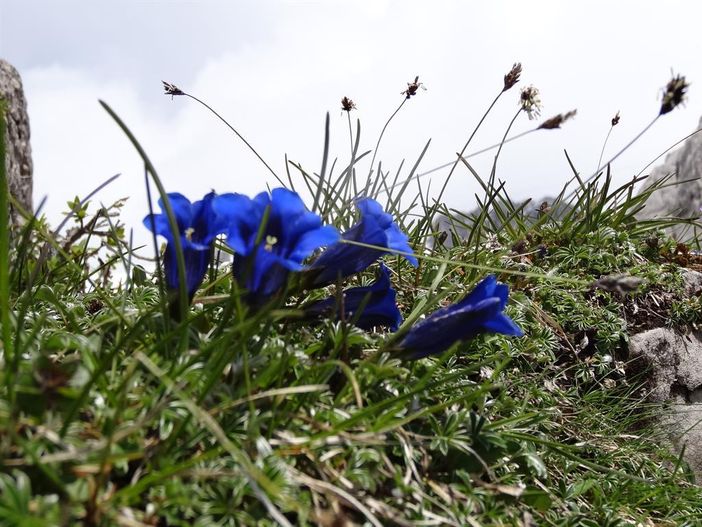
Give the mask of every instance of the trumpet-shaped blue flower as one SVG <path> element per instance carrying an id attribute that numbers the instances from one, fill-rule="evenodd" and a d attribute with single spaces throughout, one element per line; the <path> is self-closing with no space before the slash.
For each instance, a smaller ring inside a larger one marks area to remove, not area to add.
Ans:
<path id="1" fill-rule="evenodd" d="M 342 235 L 343 240 L 351 241 L 402 252 L 404 257 L 414 266 L 418 265 L 417 259 L 412 255 L 412 250 L 408 242 L 408 238 L 394 222 L 392 216 L 384 211 L 381 205 L 376 201 L 370 198 L 362 198 L 355 203 L 361 215 L 360 221 Z M 329 284 L 364 270 L 388 251 L 339 242 L 325 250 L 311 266 L 312 285 L 317 287 Z"/>
<path id="2" fill-rule="evenodd" d="M 460 302 L 438 310 L 419 323 L 413 326 L 397 345 L 404 358 L 417 359 L 441 353 L 457 342 L 468 340 L 482 333 L 491 332 L 514 336 L 523 336 L 523 331 L 503 312 L 508 298 L 508 285 L 497 283 L 495 275 L 490 275 L 482 281 Z"/>
<path id="3" fill-rule="evenodd" d="M 178 228 L 185 263 L 186 287 L 189 299 L 193 297 L 196 290 L 202 282 L 212 256 L 213 243 L 217 235 L 223 233 L 223 226 L 213 209 L 214 192 L 210 192 L 202 200 L 191 203 L 186 197 L 179 193 L 169 193 L 168 197 Z M 180 282 L 177 265 L 177 255 L 174 243 L 174 234 L 171 230 L 167 215 L 161 198 L 158 203 L 163 212 L 159 214 L 151 214 L 146 216 L 143 221 L 144 225 L 155 234 L 165 237 L 168 242 L 166 246 L 164 257 L 164 271 L 167 287 L 171 290 L 178 290 Z"/>
<path id="4" fill-rule="evenodd" d="M 260 193 L 252 199 L 240 194 L 224 194 L 217 197 L 213 206 L 216 212 L 226 220 L 227 242 L 235 252 L 233 267 L 234 276 L 249 293 L 249 298 L 255 303 L 260 303 L 280 290 L 285 285 L 290 271 L 299 271 L 303 269 L 303 261 L 318 248 L 336 242 L 340 236 L 333 226 L 323 226 L 320 217 L 307 209 L 298 194 L 284 188 L 276 188 L 270 193 Z"/>
<path id="5" fill-rule="evenodd" d="M 379 274 L 375 282 L 368 286 L 350 288 L 342 292 L 341 306 L 336 297 L 329 297 L 311 304 L 305 308 L 305 314 L 313 316 L 335 316 L 340 319 L 340 309 L 343 305 L 344 318 L 348 320 L 355 317 L 355 325 L 360 328 L 366 330 L 381 326 L 388 327 L 393 331 L 397 330 L 402 321 L 402 317 L 396 304 L 396 291 L 391 287 L 389 271 L 382 263 Z"/>

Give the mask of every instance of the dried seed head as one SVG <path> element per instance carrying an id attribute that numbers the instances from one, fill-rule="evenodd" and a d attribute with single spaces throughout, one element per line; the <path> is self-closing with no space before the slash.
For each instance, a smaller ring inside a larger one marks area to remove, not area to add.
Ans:
<path id="1" fill-rule="evenodd" d="M 167 95 L 175 96 L 180 95 L 184 95 L 184 92 L 174 85 L 165 81 L 162 81 L 166 96 Z"/>
<path id="2" fill-rule="evenodd" d="M 522 89 L 520 95 L 520 103 L 523 110 L 527 112 L 530 120 L 536 118 L 540 115 L 541 106 L 541 102 L 538 89 L 532 85 Z"/>
<path id="3" fill-rule="evenodd" d="M 662 102 L 659 115 L 663 115 L 671 111 L 683 102 L 689 85 L 686 81 L 684 76 L 676 75 L 668 82 L 663 93 Z"/>
<path id="4" fill-rule="evenodd" d="M 618 111 L 611 121 L 611 126 L 613 127 L 617 125 L 619 123 L 620 119 L 620 112 Z"/>
<path id="5" fill-rule="evenodd" d="M 520 80 L 520 76 L 522 72 L 522 68 L 521 63 L 515 63 L 510 71 L 504 77 L 504 83 L 503 92 L 510 89 Z"/>
<path id="6" fill-rule="evenodd" d="M 411 97 L 415 95 L 420 87 L 426 89 L 420 81 L 419 83 L 419 78 L 417 75 L 412 83 L 407 83 L 407 89 L 400 94 L 406 95 L 406 99 L 410 99 Z"/>
<path id="7" fill-rule="evenodd" d="M 356 104 L 349 98 L 345 96 L 344 96 L 341 101 L 342 109 L 344 111 L 350 112 L 352 110 L 356 109 Z"/>
<path id="8" fill-rule="evenodd" d="M 553 129 L 560 128 L 562 124 L 569 120 L 575 116 L 578 110 L 573 110 L 563 114 L 559 114 L 552 118 L 548 119 L 539 125 L 538 129 Z"/>

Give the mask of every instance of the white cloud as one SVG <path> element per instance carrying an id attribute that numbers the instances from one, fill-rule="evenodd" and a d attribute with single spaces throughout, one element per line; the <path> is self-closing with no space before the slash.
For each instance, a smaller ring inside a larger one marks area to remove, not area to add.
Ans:
<path id="1" fill-rule="evenodd" d="M 387 130 L 378 157 L 392 173 L 404 157 L 407 171 L 429 137 L 433 143 L 422 166 L 424 170 L 453 158 L 502 84 L 502 76 L 517 59 L 524 63 L 524 82 L 538 85 L 545 103 L 544 117 L 578 107 L 578 117 L 561 131 L 541 132 L 505 147 L 497 171 L 515 197 L 552 195 L 570 175 L 563 153 L 565 147 L 583 174 L 593 170 L 611 117 L 620 109 L 623 119 L 612 135 L 608 153 L 623 145 L 657 113 L 659 88 L 665 84 L 671 65 L 693 81 L 689 107 L 666 116 L 614 166 L 619 179 L 626 179 L 673 142 L 695 128 L 702 109 L 696 86 L 702 77 L 697 29 L 700 7 L 689 3 L 671 3 L 668 9 L 685 11 L 674 26 L 662 27 L 659 2 L 493 2 L 489 4 L 457 2 L 426 3 L 390 1 L 379 2 L 280 2 L 279 9 L 257 10 L 254 3 L 237 15 L 236 27 L 246 27 L 246 15 L 256 27 L 239 34 L 232 30 L 234 13 L 222 4 L 207 2 L 207 17 L 199 16 L 191 32 L 172 34 L 167 29 L 189 27 L 181 18 L 197 11 L 197 5 L 181 4 L 164 29 L 124 33 L 124 51 L 109 20 L 100 20 L 111 36 L 110 68 L 96 68 L 74 57 L 81 52 L 75 45 L 65 57 L 44 48 L 32 64 L 21 68 L 29 101 L 35 166 L 35 202 L 46 193 L 50 198 L 47 213 L 54 219 L 75 194 L 84 194 L 116 171 L 124 175 L 99 196 L 105 203 L 128 194 L 131 198 L 124 217 L 142 243 L 148 237 L 140 222 L 146 212 L 142 164 L 125 137 L 96 101 L 104 98 L 131 128 L 155 164 L 168 189 L 196 199 L 210 189 L 254 194 L 273 181 L 251 152 L 219 121 L 192 100 L 159 96 L 161 77 L 175 71 L 184 78 L 164 78 L 206 100 L 241 132 L 282 176 L 285 153 L 311 171 L 318 171 L 322 154 L 324 113 L 331 111 L 332 151 L 345 164 L 349 149 L 346 116 L 340 114 L 339 99 L 346 94 L 357 102 L 362 128 L 362 149 L 371 149 L 384 122 L 402 99 L 400 92 L 417 73 L 429 88 L 408 102 Z M 475 139 L 474 149 L 498 141 L 516 109 L 517 90 L 506 93 Z M 469 207 L 477 187 L 465 170 L 455 175 L 446 198 L 450 206 Z M 129 76 L 129 64 L 141 62 L 140 49 L 150 66 L 138 76 Z M 493 163 L 491 154 L 474 161 L 483 175 Z M 515 132 L 534 126 L 524 118 L 515 125 Z M 41 34 L 34 34 L 32 45 L 41 46 Z M 441 173 L 434 176 L 433 189 L 440 187 Z M 169 57 L 161 72 L 157 57 Z"/>

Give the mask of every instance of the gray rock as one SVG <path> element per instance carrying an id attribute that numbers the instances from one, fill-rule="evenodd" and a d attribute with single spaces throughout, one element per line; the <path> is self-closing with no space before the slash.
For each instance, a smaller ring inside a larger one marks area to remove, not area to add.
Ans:
<path id="1" fill-rule="evenodd" d="M 656 167 L 652 170 L 646 183 L 647 187 L 667 176 L 672 175 L 667 184 L 681 182 L 696 178 L 697 180 L 677 185 L 672 185 L 654 192 L 647 202 L 645 208 L 637 215 L 643 219 L 661 218 L 670 216 L 683 217 L 696 217 L 700 215 L 699 209 L 702 204 L 702 178 L 702 133 L 698 133 L 684 142 L 682 146 L 667 155 L 663 164 Z M 691 235 L 691 228 L 685 225 L 680 225 L 670 229 L 670 234 L 676 238 L 683 241 Z M 698 126 L 702 129 L 702 117 Z"/>
<path id="2" fill-rule="evenodd" d="M 689 269 L 685 269 L 682 274 L 683 284 L 684 290 L 687 295 L 698 295 L 702 290 L 702 273 Z"/>
<path id="3" fill-rule="evenodd" d="M 10 193 L 26 211 L 32 213 L 32 177 L 33 167 L 31 155 L 29 122 L 24 94 L 21 79 L 15 68 L 0 58 L 0 98 L 5 100 L 7 107 L 5 116 L 7 125 L 6 152 L 6 158 L 5 162 Z M 21 223 L 20 216 L 17 210 L 11 206 L 11 221 L 16 225 Z"/>
<path id="4" fill-rule="evenodd" d="M 702 331 L 685 334 L 666 328 L 656 328 L 632 336 L 629 341 L 629 353 L 631 358 L 650 372 L 650 399 L 655 402 L 667 403 L 666 411 L 658 418 L 662 431 L 668 436 L 677 454 L 685 447 L 684 458 L 694 473 L 698 482 L 702 482 Z"/>

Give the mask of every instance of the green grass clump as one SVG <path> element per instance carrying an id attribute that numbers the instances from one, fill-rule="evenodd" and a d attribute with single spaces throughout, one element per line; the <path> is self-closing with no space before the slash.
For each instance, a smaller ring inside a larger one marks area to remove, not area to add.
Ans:
<path id="1" fill-rule="evenodd" d="M 58 525 L 505 525 L 598 526 L 702 524 L 702 490 L 653 424 L 661 409 L 642 398 L 643 378 L 627 375 L 626 341 L 630 333 L 651 323 L 635 315 L 639 306 L 655 310 L 662 326 L 687 327 L 700 322 L 700 299 L 684 294 L 678 247 L 661 232 L 664 227 L 693 219 L 639 220 L 636 215 L 652 192 L 668 183 L 663 180 L 637 196 L 633 190 L 637 180 L 613 189 L 609 173 L 579 184 L 570 198 L 564 193 L 535 217 L 516 205 L 496 179 L 475 177 L 485 194 L 475 215 L 451 211 L 420 189 L 412 200 L 380 168 L 365 188 L 368 195 L 381 196 L 410 237 L 421 262 L 416 271 L 396 255 L 386 258 L 407 324 L 463 296 L 489 271 L 512 288 L 507 312 L 527 334 L 521 339 L 486 334 L 428 359 L 405 362 L 387 350 L 392 335 L 358 330 L 342 320 L 310 325 L 297 320 L 297 306 L 321 292 L 304 293 L 276 309 L 247 312 L 226 264 L 214 264 L 191 309 L 182 304 L 181 323 L 169 317 L 160 281 L 133 249 L 118 215 L 122 203 L 96 209 L 87 200 L 74 200 L 68 231 L 52 230 L 44 220 L 32 219 L 12 233 L 12 249 L 0 261 L 8 278 L 1 291 L 3 344 L 0 392 L 0 525 Z M 362 157 L 352 137 L 351 163 L 336 176 L 333 163 L 318 176 L 299 169 L 318 213 L 340 227 L 354 223 L 351 199 L 359 188 L 353 165 Z M 642 278 L 641 286 L 632 292 L 592 286 L 604 276 L 620 274 Z M 438 211 L 470 234 L 451 233 L 452 246 L 438 242 L 433 222 Z M 147 170 L 159 181 L 142 150 Z M 651 303 L 652 294 L 667 301 Z"/>

